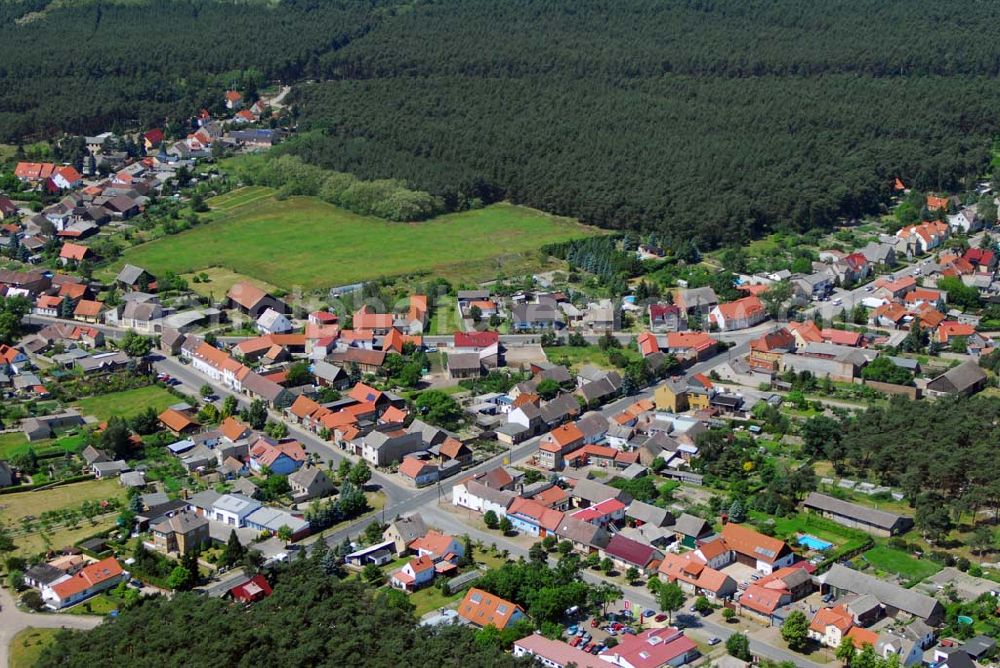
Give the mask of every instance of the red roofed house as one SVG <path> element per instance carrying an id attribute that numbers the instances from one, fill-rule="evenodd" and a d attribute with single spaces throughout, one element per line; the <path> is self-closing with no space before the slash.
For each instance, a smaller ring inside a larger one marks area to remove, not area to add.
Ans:
<path id="1" fill-rule="evenodd" d="M 773 373 L 779 370 L 783 353 L 796 351 L 796 338 L 786 327 L 776 331 L 768 333 L 761 337 L 750 342 L 750 354 L 748 359 L 749 365 L 752 369 L 768 373 Z"/>
<path id="2" fill-rule="evenodd" d="M 39 295 L 35 302 L 34 311 L 36 314 L 54 317 L 60 316 L 60 309 L 62 302 L 62 298 L 55 295 Z"/>
<path id="3" fill-rule="evenodd" d="M 766 319 L 767 313 L 761 300 L 755 296 L 749 296 L 734 301 L 717 305 L 710 313 L 710 319 L 723 331 L 737 330 L 752 327 Z"/>
<path id="4" fill-rule="evenodd" d="M 72 261 L 79 262 L 93 257 L 93 253 L 89 247 L 69 242 L 65 242 L 61 249 L 59 257 L 61 264 L 65 265 Z"/>
<path id="5" fill-rule="evenodd" d="M 740 598 L 740 606 L 745 610 L 762 618 L 769 623 L 777 623 L 774 615 L 778 608 L 808 595 L 813 589 L 811 576 L 805 568 L 791 566 L 780 569 L 749 585 Z"/>
<path id="6" fill-rule="evenodd" d="M 552 430 L 542 438 L 537 456 L 539 465 L 552 470 L 561 470 L 564 456 L 583 445 L 584 439 L 584 433 L 573 423 L 567 423 Z"/>
<path id="7" fill-rule="evenodd" d="M 993 251 L 974 248 L 969 248 L 962 257 L 976 268 L 979 272 L 988 273 L 993 273 L 997 267 L 997 256 Z"/>
<path id="8" fill-rule="evenodd" d="M 35 183 L 39 183 L 51 177 L 57 167 L 54 163 L 18 162 L 15 168 L 15 177 L 24 182 Z"/>
<path id="9" fill-rule="evenodd" d="M 599 658 L 588 653 L 561 640 L 550 639 L 539 633 L 533 633 L 516 641 L 513 646 L 513 653 L 515 657 L 534 657 L 535 661 L 548 668 L 565 668 L 571 664 L 579 668 L 607 668 L 608 664 Z"/>
<path id="10" fill-rule="evenodd" d="M 824 328 L 821 332 L 824 342 L 840 345 L 855 347 L 860 347 L 865 339 L 861 333 L 829 328 Z"/>
<path id="11" fill-rule="evenodd" d="M 63 577 L 42 589 L 42 598 L 50 609 L 57 610 L 77 603 L 97 593 L 112 588 L 125 578 L 125 572 L 117 560 L 111 556 L 100 561 L 89 564 L 73 575 Z"/>
<path id="12" fill-rule="evenodd" d="M 571 515 L 576 519 L 587 522 L 596 526 L 606 526 L 609 524 L 621 522 L 624 519 L 626 507 L 620 500 L 612 498 L 613 499 L 607 499 L 598 503 L 577 511 Z"/>
<path id="13" fill-rule="evenodd" d="M 942 197 L 931 195 L 927 195 L 926 200 L 926 206 L 929 211 L 945 210 L 946 212 L 949 207 L 949 197 Z"/>
<path id="14" fill-rule="evenodd" d="M 184 413 L 169 407 L 158 416 L 159 422 L 167 429 L 176 436 L 196 431 L 199 425 Z"/>
<path id="15" fill-rule="evenodd" d="M 563 518 L 564 514 L 557 510 L 550 508 L 535 500 L 518 497 L 513 499 L 506 512 L 506 516 L 511 522 L 515 529 L 523 533 L 542 538 L 555 532 Z"/>
<path id="16" fill-rule="evenodd" d="M 235 601 L 245 604 L 256 602 L 264 599 L 271 595 L 272 591 L 271 587 L 263 575 L 257 574 L 244 583 L 230 589 L 228 593 Z"/>
<path id="17" fill-rule="evenodd" d="M 390 583 L 392 587 L 408 592 L 412 592 L 433 581 L 435 573 L 434 563 L 429 556 L 420 556 L 412 559 L 390 577 Z"/>
<path id="18" fill-rule="evenodd" d="M 704 332 L 668 332 L 667 337 L 666 351 L 674 355 L 682 354 L 693 355 L 700 360 L 707 358 L 715 353 L 717 342 Z"/>
<path id="19" fill-rule="evenodd" d="M 818 326 L 811 320 L 807 320 L 803 322 L 791 322 L 785 327 L 794 335 L 796 342 L 796 347 L 800 348 L 804 347 L 810 343 L 819 343 L 823 342 L 822 334 Z"/>
<path id="20" fill-rule="evenodd" d="M 158 128 L 154 128 L 143 134 L 143 142 L 147 151 L 158 147 L 164 139 L 164 134 L 162 130 Z"/>
<path id="21" fill-rule="evenodd" d="M 18 207 L 9 199 L 5 197 L 0 197 L 0 220 L 4 220 L 8 218 L 15 218 L 18 212 Z M 11 233 L 15 233 L 19 231 L 19 229 L 15 224 L 12 230 L 8 229 Z"/>
<path id="22" fill-rule="evenodd" d="M 663 558 L 658 568 L 660 579 L 665 582 L 676 582 L 684 591 L 698 595 L 703 595 L 711 599 L 722 599 L 731 597 L 738 590 L 736 581 L 728 575 L 711 567 L 695 552 L 687 552 L 683 554 L 666 553 Z"/>
<path id="23" fill-rule="evenodd" d="M 260 473 L 266 466 L 271 472 L 282 475 L 287 475 L 299 469 L 304 463 L 307 457 L 306 453 L 302 445 L 297 441 L 287 441 L 280 443 L 271 442 L 264 438 L 260 438 L 250 450 L 250 463 L 252 471 Z"/>
<path id="24" fill-rule="evenodd" d="M 257 120 L 252 112 L 244 109 L 239 111 L 235 114 L 234 119 L 243 122 L 251 123 Z"/>
<path id="25" fill-rule="evenodd" d="M 952 337 L 969 337 L 976 334 L 975 328 L 971 325 L 962 323 L 955 321 L 943 321 L 937 328 L 935 335 L 935 339 L 940 343 L 944 345 L 949 345 Z"/>
<path id="26" fill-rule="evenodd" d="M 637 344 L 643 358 L 660 351 L 659 344 L 655 335 L 650 332 L 642 332 L 637 338 Z"/>
<path id="27" fill-rule="evenodd" d="M 461 541 L 450 535 L 434 530 L 428 530 L 425 534 L 409 543 L 408 548 L 418 556 L 427 556 L 435 562 L 464 556 L 464 546 Z"/>
<path id="28" fill-rule="evenodd" d="M 475 331 L 471 332 L 455 332 L 453 336 L 453 346 L 457 352 L 478 352 L 495 344 L 499 344 L 499 333 L 494 331 Z"/>
<path id="29" fill-rule="evenodd" d="M 896 329 L 900 328 L 904 323 L 907 313 L 906 309 L 901 305 L 894 303 L 888 303 L 879 307 L 873 311 L 870 317 L 870 322 L 873 324 Z"/>
<path id="30" fill-rule="evenodd" d="M 228 90 L 225 94 L 225 100 L 226 108 L 230 110 L 236 110 L 241 108 L 243 104 L 243 96 L 238 91 L 232 90 Z"/>
<path id="31" fill-rule="evenodd" d="M 478 588 L 471 588 L 458 607 L 458 615 L 468 623 L 480 628 L 492 625 L 500 630 L 526 617 L 524 610 L 518 605 Z"/>
<path id="32" fill-rule="evenodd" d="M 404 479 L 408 480 L 417 487 L 421 487 L 432 483 L 438 480 L 439 476 L 439 469 L 435 464 L 415 457 L 406 457 L 399 466 L 397 471 Z"/>
<path id="33" fill-rule="evenodd" d="M 835 648 L 839 646 L 842 638 L 846 636 L 854 625 L 853 616 L 845 607 L 839 605 L 831 608 L 821 608 L 811 621 L 808 633 L 808 637 L 828 647 Z"/>
<path id="34" fill-rule="evenodd" d="M 687 325 L 687 321 L 684 313 L 678 306 L 671 304 L 650 304 L 648 308 L 648 312 L 651 330 L 659 332 L 676 331 L 686 329 Z"/>
<path id="35" fill-rule="evenodd" d="M 699 654 L 696 644 L 679 629 L 672 627 L 646 630 L 636 635 L 623 634 L 617 646 L 609 648 L 600 654 L 601 660 L 622 668 L 662 668 L 666 666 L 679 666 L 694 660 Z"/>
<path id="36" fill-rule="evenodd" d="M 57 190 L 66 190 L 78 187 L 83 183 L 83 176 L 72 166 L 63 166 L 56 169 L 49 178 L 48 181 Z"/>
<path id="37" fill-rule="evenodd" d="M 724 526 L 721 535 L 726 547 L 734 553 L 735 560 L 740 563 L 752 566 L 757 570 L 768 575 L 778 568 L 791 565 L 794 561 L 795 555 L 783 540 L 767 536 L 745 526 L 729 522 Z"/>
<path id="38" fill-rule="evenodd" d="M 393 315 L 390 313 L 376 313 L 372 307 L 368 305 L 364 305 L 354 313 L 352 318 L 353 328 L 357 330 L 371 330 L 374 334 L 381 335 L 387 334 L 393 325 Z"/>
<path id="39" fill-rule="evenodd" d="M 601 558 L 611 558 L 619 572 L 624 572 L 631 567 L 635 567 L 641 572 L 648 574 L 654 572 L 658 568 L 663 557 L 663 553 L 653 547 L 628 538 L 620 534 L 615 534 L 606 547 L 601 550 Z"/>
<path id="40" fill-rule="evenodd" d="M 940 308 L 946 301 L 946 293 L 936 290 L 919 287 L 909 292 L 905 295 L 904 302 L 908 308 L 913 308 L 925 303 L 930 305 L 936 308 Z"/>

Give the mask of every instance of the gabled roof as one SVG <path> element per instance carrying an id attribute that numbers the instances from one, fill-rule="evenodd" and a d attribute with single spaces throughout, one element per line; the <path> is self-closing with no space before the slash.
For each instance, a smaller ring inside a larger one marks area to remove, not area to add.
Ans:
<path id="1" fill-rule="evenodd" d="M 821 608 L 815 615 L 810 624 L 810 629 L 818 633 L 824 634 L 828 626 L 833 626 L 839 629 L 843 633 L 847 633 L 853 625 L 853 617 L 847 609 L 840 605 L 829 608 Z"/>
<path id="2" fill-rule="evenodd" d="M 461 618 L 474 625 L 480 627 L 492 625 L 501 630 L 509 624 L 517 612 L 524 616 L 524 610 L 515 604 L 483 590 L 476 588 L 471 588 L 458 607 L 458 613 Z"/>
<path id="3" fill-rule="evenodd" d="M 604 549 L 607 554 L 613 557 L 642 568 L 646 567 L 651 561 L 662 557 L 658 550 L 650 546 L 628 538 L 620 534 L 615 534 Z"/>
<path id="4" fill-rule="evenodd" d="M 118 561 L 113 556 L 86 566 L 69 579 L 52 586 L 52 591 L 62 600 L 66 599 L 86 591 L 122 574 L 123 570 Z"/>
<path id="5" fill-rule="evenodd" d="M 730 522 L 724 526 L 721 534 L 728 548 L 766 563 L 773 563 L 779 558 L 789 552 L 787 544 L 779 539 L 767 536 L 744 526 Z"/>
<path id="6" fill-rule="evenodd" d="M 158 416 L 161 423 L 173 431 L 181 432 L 199 425 L 183 413 L 172 408 L 168 408 Z"/>

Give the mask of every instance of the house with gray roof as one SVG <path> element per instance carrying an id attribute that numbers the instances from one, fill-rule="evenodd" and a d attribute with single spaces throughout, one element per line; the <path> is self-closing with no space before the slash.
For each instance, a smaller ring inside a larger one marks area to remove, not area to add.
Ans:
<path id="1" fill-rule="evenodd" d="M 588 478 L 584 478 L 577 481 L 571 493 L 576 500 L 576 506 L 583 508 L 611 499 L 616 499 L 627 505 L 632 501 L 632 497 L 625 491 Z"/>
<path id="2" fill-rule="evenodd" d="M 675 517 L 670 511 L 650 504 L 639 501 L 633 501 L 626 510 L 626 518 L 637 524 L 650 525 L 661 527 L 671 526 L 675 524 Z"/>
<path id="3" fill-rule="evenodd" d="M 887 616 L 895 617 L 900 613 L 905 613 L 922 620 L 934 627 L 942 621 L 944 611 L 941 603 L 934 598 L 849 568 L 837 563 L 818 578 L 824 593 L 833 593 L 835 598 L 846 594 L 871 595 L 880 601 Z"/>
<path id="4" fill-rule="evenodd" d="M 606 547 L 610 541 L 611 537 L 606 528 L 578 519 L 566 514 L 559 523 L 555 531 L 556 535 L 563 540 L 568 540 L 573 543 L 574 550 L 583 554 L 590 554 Z"/>
<path id="5" fill-rule="evenodd" d="M 811 510 L 845 526 L 862 530 L 875 535 L 887 537 L 904 533 L 913 526 L 913 518 L 849 502 L 812 491 L 802 504 L 804 508 Z"/>
<path id="6" fill-rule="evenodd" d="M 373 466 L 384 467 L 396 462 L 401 462 L 406 455 L 426 449 L 422 436 L 419 432 L 408 432 L 400 429 L 390 432 L 376 430 L 362 436 L 352 442 L 353 450 Z"/>
<path id="7" fill-rule="evenodd" d="M 540 415 L 542 420 L 550 427 L 557 426 L 579 414 L 581 410 L 579 402 L 574 395 L 567 393 L 561 393 L 540 407 Z"/>
<path id="8" fill-rule="evenodd" d="M 300 468 L 288 476 L 288 481 L 293 494 L 293 500 L 298 503 L 312 499 L 328 496 L 336 492 L 335 486 L 326 474 L 316 466 L 307 465 Z"/>
<path id="9" fill-rule="evenodd" d="M 129 290 L 134 290 L 136 289 L 144 291 L 148 288 L 149 284 L 153 279 L 152 275 L 143 268 L 130 264 L 126 264 L 117 275 L 116 282 L 123 288 Z"/>

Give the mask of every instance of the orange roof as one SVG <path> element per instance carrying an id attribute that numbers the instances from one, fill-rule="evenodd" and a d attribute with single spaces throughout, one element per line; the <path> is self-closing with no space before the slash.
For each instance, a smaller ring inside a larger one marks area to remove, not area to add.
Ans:
<path id="1" fill-rule="evenodd" d="M 310 418 L 318 420 L 330 411 L 314 400 L 309 398 L 304 395 L 299 395 L 289 409 L 292 414 L 301 419 Z"/>
<path id="2" fill-rule="evenodd" d="M 818 343 L 823 341 L 822 334 L 813 320 L 808 320 L 801 323 L 795 322 L 791 322 L 787 325 L 787 329 L 794 334 L 796 334 L 806 342 Z"/>
<path id="3" fill-rule="evenodd" d="M 717 308 L 725 320 L 730 320 L 742 318 L 749 318 L 761 313 L 765 310 L 763 305 L 758 297 L 752 295 L 731 302 L 720 304 Z"/>
<path id="4" fill-rule="evenodd" d="M 888 303 L 877 308 L 874 312 L 875 317 L 885 318 L 893 322 L 900 322 L 906 315 L 906 311 L 901 305 L 894 303 Z"/>
<path id="5" fill-rule="evenodd" d="M 431 529 L 423 536 L 412 541 L 408 546 L 413 551 L 422 551 L 428 553 L 433 557 L 439 558 L 444 556 L 449 551 L 454 540 L 453 536 Z M 422 464 L 421 461 L 414 458 L 408 458 L 403 462 L 410 461 L 416 461 Z"/>
<path id="6" fill-rule="evenodd" d="M 658 567 L 659 573 L 666 575 L 671 582 L 679 580 L 693 585 L 701 589 L 718 593 L 723 587 L 728 579 L 726 574 L 711 568 L 699 560 L 695 553 L 689 552 L 682 554 L 676 554 L 667 552 Z"/>
<path id="7" fill-rule="evenodd" d="M 407 412 L 404 410 L 394 406 L 390 406 L 382 415 L 380 419 L 383 423 L 403 422 L 407 416 Z"/>
<path id="8" fill-rule="evenodd" d="M 538 406 L 540 402 L 540 397 L 538 394 L 527 392 L 521 392 L 518 396 L 512 403 L 512 409 L 515 409 L 527 404 L 531 404 Z"/>
<path id="9" fill-rule="evenodd" d="M 74 313 L 75 316 L 88 317 L 95 317 L 99 316 L 103 308 L 103 303 L 98 301 L 88 300 L 80 300 L 77 304 Z"/>
<path id="10" fill-rule="evenodd" d="M 239 440 L 245 436 L 250 430 L 249 426 L 245 424 L 235 417 L 228 417 L 220 424 L 220 430 L 223 436 L 227 439 L 234 442 Z"/>
<path id="11" fill-rule="evenodd" d="M 938 327 L 936 332 L 939 343 L 948 343 L 950 338 L 954 336 L 970 336 L 976 333 L 975 328 L 971 325 L 966 324 L 955 321 L 943 321 Z"/>
<path id="12" fill-rule="evenodd" d="M 118 561 L 113 556 L 86 566 L 69 579 L 52 586 L 52 590 L 61 600 L 65 600 L 73 596 L 86 591 L 122 574 L 123 570 Z"/>
<path id="13" fill-rule="evenodd" d="M 420 475 L 424 470 L 425 468 L 432 467 L 430 464 L 415 457 L 406 457 L 398 468 L 398 472 L 402 475 L 414 479 Z"/>
<path id="14" fill-rule="evenodd" d="M 827 626 L 834 626 L 844 633 L 848 632 L 853 625 L 853 616 L 842 606 L 839 605 L 831 608 L 823 608 L 818 611 L 810 624 L 811 629 L 819 633 L 825 633 Z"/>
<path id="15" fill-rule="evenodd" d="M 340 339 L 345 342 L 349 343 L 357 341 L 372 341 L 374 338 L 374 333 L 369 330 L 352 330 L 342 330 L 340 334 Z"/>
<path id="16" fill-rule="evenodd" d="M 517 497 L 512 500 L 511 504 L 507 510 L 508 514 L 518 514 L 535 522 L 539 526 L 548 530 L 555 530 L 563 519 L 564 513 L 550 508 L 536 500 Z"/>
<path id="17" fill-rule="evenodd" d="M 949 199 L 946 197 L 940 197 L 932 195 L 928 195 L 926 198 L 926 205 L 929 210 L 947 209 L 949 205 Z"/>
<path id="18" fill-rule="evenodd" d="M 855 626 L 850 629 L 846 635 L 853 643 L 858 650 L 863 649 L 864 645 L 870 645 L 874 648 L 877 643 L 879 635 L 871 630 Z"/>
<path id="19" fill-rule="evenodd" d="M 458 457 L 460 455 L 464 445 L 461 441 L 452 437 L 448 437 L 440 444 L 439 452 L 443 455 L 453 459 Z"/>
<path id="20" fill-rule="evenodd" d="M 423 572 L 434 568 L 434 563 L 430 557 L 425 555 L 423 556 L 417 557 L 410 560 L 409 564 L 408 564 L 415 573 Z"/>
<path id="21" fill-rule="evenodd" d="M 242 99 L 242 95 L 238 91 L 232 90 L 228 90 L 230 91 L 226 91 L 225 96 L 226 99 L 231 102 L 235 102 Z"/>
<path id="22" fill-rule="evenodd" d="M 821 333 L 825 341 L 835 344 L 855 347 L 860 346 L 863 340 L 863 336 L 861 333 L 829 328 L 824 328 Z"/>
<path id="23" fill-rule="evenodd" d="M 425 295 L 412 295 L 410 298 L 410 305 L 408 313 L 408 319 L 412 321 L 417 320 L 423 321 L 426 317 L 428 310 L 428 297 Z"/>
<path id="24" fill-rule="evenodd" d="M 777 350 L 793 350 L 795 347 L 795 339 L 792 333 L 787 329 L 783 328 L 776 331 L 768 333 L 761 337 L 750 342 L 750 348 L 752 351 L 765 352 L 769 352 Z"/>
<path id="25" fill-rule="evenodd" d="M 87 290 L 87 286 L 79 283 L 65 283 L 60 286 L 59 295 L 61 297 L 68 297 L 74 300 L 81 299 Z"/>
<path id="26" fill-rule="evenodd" d="M 692 349 L 700 353 L 714 346 L 717 342 L 704 332 L 669 332 L 667 335 L 667 348 L 672 349 Z"/>
<path id="27" fill-rule="evenodd" d="M 918 287 L 905 296 L 905 303 L 914 303 L 918 301 L 933 302 L 938 302 L 941 298 L 941 291 Z"/>
<path id="28" fill-rule="evenodd" d="M 242 110 L 236 113 L 236 117 L 238 117 L 248 121 L 254 121 L 255 117 L 253 113 L 248 110 Z"/>
<path id="29" fill-rule="evenodd" d="M 56 169 L 56 165 L 52 163 L 19 162 L 16 166 L 15 171 L 15 176 L 19 178 L 37 180 L 41 180 L 50 177 Z"/>
<path id="30" fill-rule="evenodd" d="M 550 431 L 547 438 L 564 447 L 583 440 L 584 436 L 583 432 L 573 423 L 567 423 Z"/>
<path id="31" fill-rule="evenodd" d="M 562 503 L 568 499 L 568 495 L 566 491 L 557 486 L 553 486 L 533 496 L 532 499 L 546 506 L 551 507 Z"/>
<path id="32" fill-rule="evenodd" d="M 388 329 L 392 327 L 393 323 L 393 315 L 390 313 L 381 314 L 375 313 L 371 306 L 364 305 L 354 313 L 352 322 L 355 329 Z"/>
<path id="33" fill-rule="evenodd" d="M 36 307 L 40 309 L 55 309 L 60 307 L 62 300 L 59 296 L 51 295 L 40 295 L 36 301 Z"/>
<path id="34" fill-rule="evenodd" d="M 643 332 L 638 336 L 637 341 L 638 346 L 641 353 L 646 356 L 659 351 L 659 345 L 655 335 L 650 332 Z"/>
<path id="35" fill-rule="evenodd" d="M 255 444 L 251 450 L 251 455 L 261 466 L 270 466 L 283 455 L 288 457 L 295 461 L 301 462 L 305 460 L 307 456 L 304 447 L 297 441 L 291 440 L 273 445 L 262 439 Z"/>
<path id="36" fill-rule="evenodd" d="M 745 555 L 753 557 L 766 563 L 772 563 L 781 556 L 788 553 L 788 545 L 779 539 L 767 536 L 747 527 L 729 522 L 724 526 L 721 534 L 728 548 Z"/>
<path id="37" fill-rule="evenodd" d="M 60 258 L 81 261 L 91 252 L 89 248 L 85 246 L 68 242 L 65 242 L 60 252 Z"/>
<path id="38" fill-rule="evenodd" d="M 267 296 L 266 292 L 258 287 L 246 281 L 239 281 L 232 286 L 227 294 L 228 298 L 239 305 L 247 309 L 251 309 L 258 303 Z"/>
<path id="39" fill-rule="evenodd" d="M 515 616 L 524 616 L 524 611 L 520 606 L 478 588 L 471 588 L 467 593 L 459 606 L 458 611 L 459 616 L 466 621 L 478 627 L 485 627 L 491 625 L 501 630 L 505 628 Z"/>
<path id="40" fill-rule="evenodd" d="M 348 392 L 348 396 L 358 402 L 376 402 L 384 396 L 382 392 L 362 383 L 358 383 Z"/>
<path id="41" fill-rule="evenodd" d="M 728 551 L 724 541 L 720 539 L 716 539 L 702 544 L 698 547 L 698 551 L 708 560 L 712 560 Z"/>
<path id="42" fill-rule="evenodd" d="M 159 415 L 159 421 L 169 429 L 178 433 L 190 428 L 197 427 L 197 423 L 184 414 L 172 408 L 168 408 Z"/>
<path id="43" fill-rule="evenodd" d="M 330 337 L 336 339 L 340 333 L 339 325 L 335 324 L 319 324 L 308 322 L 306 326 L 304 335 L 306 340 L 313 340 Z"/>
<path id="44" fill-rule="evenodd" d="M 739 601 L 741 605 L 750 609 L 766 615 L 770 615 L 779 607 L 784 591 L 763 587 L 756 583 L 751 583 L 744 592 Z"/>
<path id="45" fill-rule="evenodd" d="M 908 275 L 900 278 L 900 279 L 886 283 L 883 287 L 893 293 L 903 292 L 916 287 L 916 281 L 913 276 Z"/>

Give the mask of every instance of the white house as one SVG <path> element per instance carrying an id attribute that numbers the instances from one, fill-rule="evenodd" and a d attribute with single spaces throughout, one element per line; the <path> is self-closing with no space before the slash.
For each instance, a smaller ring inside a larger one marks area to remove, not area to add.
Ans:
<path id="1" fill-rule="evenodd" d="M 479 513 L 484 514 L 491 510 L 499 517 L 505 516 L 507 508 L 516 495 L 512 492 L 490 488 L 475 480 L 471 479 L 458 483 L 453 489 L 453 505 L 464 507 Z"/>
<path id="2" fill-rule="evenodd" d="M 284 334 L 292 331 L 292 324 L 286 316 L 268 307 L 256 322 L 256 328 L 263 334 Z"/>

